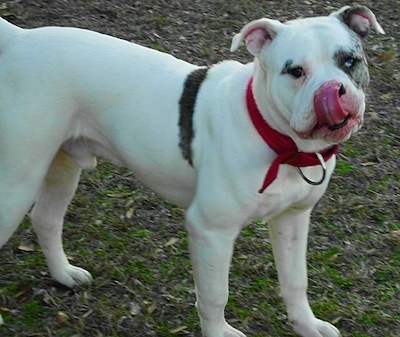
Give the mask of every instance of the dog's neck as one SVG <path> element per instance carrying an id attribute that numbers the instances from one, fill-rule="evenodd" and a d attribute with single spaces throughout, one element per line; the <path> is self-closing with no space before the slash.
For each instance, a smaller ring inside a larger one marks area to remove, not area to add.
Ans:
<path id="1" fill-rule="evenodd" d="M 282 164 L 286 164 L 300 168 L 301 167 L 314 166 L 322 164 L 316 153 L 308 153 L 299 151 L 294 141 L 289 137 L 272 128 L 263 117 L 258 108 L 253 93 L 252 87 L 253 77 L 248 82 L 246 95 L 247 109 L 251 120 L 255 128 L 266 144 L 278 155 L 271 165 L 264 179 L 262 186 L 259 191 L 259 193 L 263 193 L 268 186 L 276 179 L 279 167 Z M 330 157 L 336 153 L 338 149 L 338 145 L 335 145 L 319 152 L 325 161 L 329 160 Z M 324 182 L 322 179 L 320 183 Z"/>

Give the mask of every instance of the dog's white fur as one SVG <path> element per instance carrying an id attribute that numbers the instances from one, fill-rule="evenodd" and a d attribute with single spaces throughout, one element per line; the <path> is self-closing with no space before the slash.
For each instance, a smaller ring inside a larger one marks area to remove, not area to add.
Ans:
<path id="1" fill-rule="evenodd" d="M 29 30 L 19 28 L 1 19 L 0 30 L 0 246 L 6 242 L 33 203 L 32 221 L 53 278 L 68 286 L 89 282 L 92 278 L 87 271 L 70 264 L 62 248 L 61 235 L 64 214 L 77 186 L 81 169 L 96 167 L 96 155 L 132 169 L 138 178 L 162 196 L 188 209 L 186 218 L 197 293 L 197 303 L 203 335 L 209 337 L 237 337 L 245 335 L 225 322 L 224 309 L 228 296 L 228 274 L 234 241 L 244 225 L 255 219 L 268 220 L 282 295 L 295 331 L 305 337 L 338 337 L 340 332 L 332 325 L 315 318 L 307 299 L 306 241 L 311 210 L 323 194 L 335 165 L 335 157 L 327 162 L 327 179 L 319 186 L 308 185 L 293 166 L 281 165 L 277 180 L 262 194 L 257 193 L 267 169 L 276 155 L 259 137 L 247 114 L 244 95 L 250 77 L 254 75 L 254 94 L 264 116 L 271 126 L 293 138 L 301 151 L 317 151 L 346 139 L 360 126 L 364 109 L 364 94 L 332 60 L 332 56 L 338 46 L 350 46 L 355 42 L 350 29 L 335 17 L 323 17 L 291 22 L 288 26 L 272 20 L 253 23 L 256 33 L 247 44 L 256 61 L 246 65 L 228 60 L 211 68 L 199 92 L 194 115 L 193 168 L 183 157 L 179 145 L 179 102 L 187 75 L 197 67 L 166 54 L 111 37 L 82 29 L 49 27 Z M 312 106 L 313 95 L 321 84 L 333 79 L 344 84 L 351 101 L 356 107 L 359 124 L 333 135 L 327 133 L 321 138 L 299 136 L 315 124 L 315 113 Z M 280 73 L 283 60 L 289 57 L 308 68 L 310 80 L 300 82 Z M 302 170 L 309 178 L 319 180 L 321 167 L 309 167 Z M 243 32 L 235 38 L 232 48 L 236 49 L 242 39 L 249 37 Z M 258 36 L 259 29 L 267 34 Z"/>

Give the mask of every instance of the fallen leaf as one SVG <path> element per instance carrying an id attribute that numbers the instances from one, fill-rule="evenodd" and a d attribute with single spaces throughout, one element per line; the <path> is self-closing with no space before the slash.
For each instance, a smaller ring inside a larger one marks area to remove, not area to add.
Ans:
<path id="1" fill-rule="evenodd" d="M 93 312 L 93 311 L 91 308 L 90 310 L 86 312 L 86 313 L 82 315 L 83 320 L 84 319 L 90 316 Z"/>
<path id="2" fill-rule="evenodd" d="M 29 244 L 20 243 L 18 247 L 16 248 L 20 251 L 27 252 L 34 252 L 34 248 L 33 245 Z"/>
<path id="3" fill-rule="evenodd" d="M 376 162 L 365 162 L 360 164 L 363 166 L 372 166 L 376 165 Z"/>
<path id="4" fill-rule="evenodd" d="M 364 207 L 364 205 L 360 204 L 361 205 L 356 205 L 350 208 L 353 210 L 357 210 L 365 208 Z"/>
<path id="5" fill-rule="evenodd" d="M 13 12 L 8 8 L 7 4 L 0 4 L 0 9 L 1 13 L 0 13 L 2 17 L 5 17 L 13 15 Z"/>
<path id="6" fill-rule="evenodd" d="M 57 321 L 60 323 L 65 323 L 69 320 L 69 316 L 65 313 L 60 311 L 58 312 L 57 313 Z"/>
<path id="7" fill-rule="evenodd" d="M 133 208 L 129 208 L 126 213 L 126 217 L 127 219 L 131 219 L 132 218 L 134 213 L 134 209 Z"/>
<path id="8" fill-rule="evenodd" d="M 400 230 L 393 230 L 391 233 L 392 237 L 395 238 L 400 238 Z"/>
<path id="9" fill-rule="evenodd" d="M 147 313 L 150 315 L 152 315 L 155 311 L 157 309 L 157 305 L 154 301 L 147 309 Z"/>
<path id="10" fill-rule="evenodd" d="M 183 326 L 178 327 L 174 329 L 171 329 L 169 332 L 169 333 L 174 334 L 176 334 L 183 331 L 183 330 L 187 329 L 187 326 L 183 325 Z"/>
<path id="11" fill-rule="evenodd" d="M 131 315 L 135 316 L 139 314 L 140 314 L 141 310 L 140 306 L 139 304 L 134 302 L 130 302 L 129 305 L 129 311 Z"/>
<path id="12" fill-rule="evenodd" d="M 393 99 L 393 95 L 390 93 L 386 93 L 388 94 L 384 94 L 380 96 L 380 99 L 387 101 L 389 101 Z"/>
<path id="13" fill-rule="evenodd" d="M 330 322 L 335 325 L 344 318 L 340 316 L 339 316 L 335 318 Z"/>
<path id="14" fill-rule="evenodd" d="M 133 199 L 129 199 L 126 203 L 125 207 L 127 208 L 133 205 L 134 201 Z"/>
<path id="15" fill-rule="evenodd" d="M 368 114 L 368 119 L 371 120 L 379 120 L 380 118 L 380 117 L 378 113 L 374 111 L 370 111 Z"/>
<path id="16" fill-rule="evenodd" d="M 164 246 L 165 247 L 172 246 L 179 242 L 179 239 L 174 237 L 175 238 L 171 238 Z"/>
<path id="17" fill-rule="evenodd" d="M 329 261 L 333 261 L 337 259 L 340 255 L 340 253 L 336 253 L 334 254 L 328 258 Z"/>

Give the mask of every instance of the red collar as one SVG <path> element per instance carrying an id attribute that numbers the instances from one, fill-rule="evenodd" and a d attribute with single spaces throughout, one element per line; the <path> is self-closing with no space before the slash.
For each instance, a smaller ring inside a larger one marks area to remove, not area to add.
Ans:
<path id="1" fill-rule="evenodd" d="M 259 191 L 259 193 L 263 193 L 266 188 L 276 179 L 279 167 L 282 164 L 286 164 L 297 167 L 304 167 L 320 165 L 320 162 L 315 153 L 300 152 L 295 143 L 290 137 L 282 134 L 271 127 L 264 119 L 257 106 L 253 95 L 252 86 L 253 78 L 251 78 L 248 84 L 247 89 L 246 98 L 249 115 L 257 131 L 270 148 L 279 155 L 275 158 L 265 176 L 262 186 Z M 338 151 L 338 144 L 331 147 L 320 152 L 324 159 L 326 161 Z"/>

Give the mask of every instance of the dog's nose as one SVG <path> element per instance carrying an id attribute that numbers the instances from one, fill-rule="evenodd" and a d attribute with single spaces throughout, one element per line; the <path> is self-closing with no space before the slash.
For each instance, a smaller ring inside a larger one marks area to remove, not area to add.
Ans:
<path id="1" fill-rule="evenodd" d="M 344 86 L 342 83 L 335 81 L 329 81 L 322 84 L 317 90 L 314 95 L 314 107 L 317 119 L 318 122 L 322 125 L 332 126 L 341 125 L 348 115 L 348 112 L 344 108 L 340 99 L 340 97 L 344 95 L 346 91 Z"/>
<path id="2" fill-rule="evenodd" d="M 346 90 L 343 84 L 340 84 L 340 87 L 338 93 L 340 98 L 342 96 L 346 93 Z"/>

